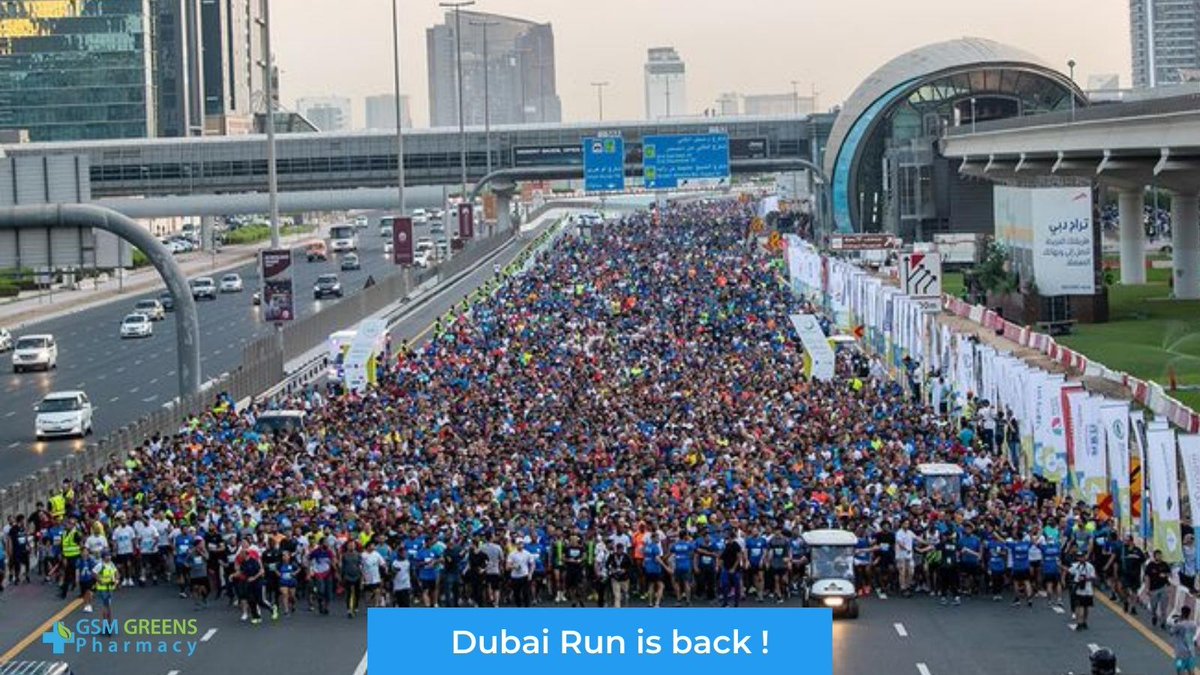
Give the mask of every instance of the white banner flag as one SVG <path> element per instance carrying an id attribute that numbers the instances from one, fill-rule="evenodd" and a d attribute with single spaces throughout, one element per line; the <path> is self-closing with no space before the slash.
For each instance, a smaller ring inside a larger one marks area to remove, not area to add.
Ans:
<path id="1" fill-rule="evenodd" d="M 826 381 L 833 380 L 835 373 L 835 354 L 824 333 L 816 316 L 809 314 L 791 315 L 791 320 L 808 358 L 810 371 L 808 375 L 813 379 Z"/>
<path id="2" fill-rule="evenodd" d="M 1033 429 L 1034 437 L 1035 472 L 1040 473 L 1044 478 L 1053 482 L 1061 482 L 1066 478 L 1068 469 L 1067 464 L 1065 429 L 1061 392 L 1064 382 L 1064 376 L 1040 373 L 1040 378 L 1036 377 L 1034 388 L 1036 400 Z"/>
<path id="3" fill-rule="evenodd" d="M 1101 493 L 1108 492 L 1105 450 L 1102 423 L 1100 411 L 1105 402 L 1105 398 L 1098 396 L 1090 396 L 1082 399 L 1079 406 L 1080 419 L 1076 422 L 1081 442 L 1075 448 L 1076 473 L 1078 484 L 1078 495 L 1090 506 L 1095 506 Z"/>
<path id="4" fill-rule="evenodd" d="M 1183 556 L 1181 535 L 1175 431 L 1171 427 L 1147 429 L 1146 471 L 1150 492 L 1153 538 L 1154 548 L 1162 550 L 1164 560 L 1169 563 L 1182 563 Z"/>
<path id="5" fill-rule="evenodd" d="M 1133 532 L 1130 508 L 1130 459 L 1129 436 L 1129 403 L 1109 402 L 1101 406 L 1100 413 L 1105 433 L 1108 469 L 1111 479 L 1109 491 L 1113 496 L 1115 517 L 1123 533 Z"/>
<path id="6" fill-rule="evenodd" d="M 1184 469 L 1184 476 L 1189 496 L 1191 523 L 1200 523 L 1200 435 L 1194 434 L 1180 434 L 1178 438 L 1179 449 Z M 1196 555 L 1196 550 L 1191 551 L 1183 551 L 1183 555 Z"/>

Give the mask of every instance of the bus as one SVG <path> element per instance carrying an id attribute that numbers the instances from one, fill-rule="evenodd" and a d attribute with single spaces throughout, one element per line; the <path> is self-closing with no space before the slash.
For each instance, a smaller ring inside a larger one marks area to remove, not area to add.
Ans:
<path id="1" fill-rule="evenodd" d="M 358 246 L 358 239 L 357 228 L 351 224 L 340 224 L 331 226 L 329 235 L 330 243 L 330 248 L 334 253 L 356 251 Z"/>

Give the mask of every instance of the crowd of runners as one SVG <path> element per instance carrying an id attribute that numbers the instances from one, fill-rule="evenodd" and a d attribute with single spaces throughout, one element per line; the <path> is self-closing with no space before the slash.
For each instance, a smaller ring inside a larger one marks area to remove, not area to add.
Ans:
<path id="1" fill-rule="evenodd" d="M 795 598 L 806 571 L 805 530 L 834 527 L 859 535 L 853 569 L 862 593 L 929 594 L 948 606 L 970 597 L 1022 607 L 1070 605 L 1076 629 L 1084 628 L 1094 594 L 1110 592 L 1131 614 L 1146 603 L 1156 625 L 1191 625 L 1177 616 L 1176 587 L 1194 588 L 1195 564 L 1173 569 L 1084 506 L 1061 499 L 1054 485 L 1023 476 L 1015 464 L 1018 426 L 1007 411 L 951 390 L 943 379 L 906 360 L 909 377 L 890 378 L 882 361 L 852 349 L 840 352 L 834 382 L 809 381 L 788 315 L 819 310 L 789 290 L 780 260 L 747 235 L 754 205 L 722 201 L 679 205 L 563 236 L 520 274 L 497 275 L 467 311 L 440 322 L 430 342 L 401 351 L 378 386 L 361 395 L 312 390 L 276 405 L 307 410 L 305 431 L 265 438 L 251 431 L 260 403 L 239 410 L 225 398 L 170 438 L 150 438 L 127 458 L 79 481 L 68 481 L 32 514 L 7 514 L 3 542 L 7 583 L 55 583 L 63 597 L 82 591 L 89 605 L 104 560 L 112 564 L 103 588 L 172 584 L 199 609 L 216 602 L 240 603 L 246 621 L 310 611 L 354 616 L 367 606 L 603 605 L 786 602 Z M 949 461 L 965 469 L 961 500 L 929 494 L 916 465 Z"/>

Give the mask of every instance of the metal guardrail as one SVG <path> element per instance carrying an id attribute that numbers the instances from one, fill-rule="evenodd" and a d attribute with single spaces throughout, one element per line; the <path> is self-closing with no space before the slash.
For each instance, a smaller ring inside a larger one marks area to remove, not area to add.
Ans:
<path id="1" fill-rule="evenodd" d="M 285 374 L 284 363 L 306 353 L 325 340 L 330 333 L 358 322 L 408 294 L 409 289 L 439 275 L 444 279 L 453 278 L 505 246 L 514 236 L 514 232 L 503 232 L 472 241 L 453 257 L 437 266 L 414 273 L 393 274 L 316 313 L 296 322 L 280 332 L 249 343 L 243 350 L 241 365 L 210 382 L 200 393 L 182 398 L 157 409 L 87 445 L 82 452 L 71 454 L 0 490 L 0 517 L 30 512 L 66 479 L 82 479 L 95 474 L 111 463 L 124 460 L 133 449 L 144 446 L 152 437 L 170 436 L 178 432 L 185 419 L 210 411 L 216 392 L 225 392 L 234 401 L 255 397 L 281 384 L 288 393 L 300 390 L 317 379 L 328 363 L 324 356 L 309 361 L 291 374 Z"/>

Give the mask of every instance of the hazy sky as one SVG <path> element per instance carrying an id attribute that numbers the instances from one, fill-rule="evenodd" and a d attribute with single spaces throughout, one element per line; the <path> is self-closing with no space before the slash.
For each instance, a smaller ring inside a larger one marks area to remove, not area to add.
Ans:
<path id="1" fill-rule="evenodd" d="M 1130 84 L 1128 0 L 702 0 L 480 0 L 473 9 L 553 23 L 556 43 L 557 84 L 566 120 L 596 119 L 596 97 L 590 81 L 610 80 L 604 101 L 606 118 L 638 119 L 644 115 L 642 68 L 648 46 L 674 46 L 686 63 L 688 107 L 695 114 L 712 105 L 721 92 L 790 93 L 792 80 L 816 84 L 822 109 L 843 100 L 866 75 L 894 56 L 923 44 L 966 36 L 990 38 L 1029 50 L 1065 70 L 1068 59 L 1077 60 L 1076 79 L 1085 85 L 1089 74 L 1119 73 L 1124 87 Z M 273 46 L 282 72 L 281 101 L 290 108 L 300 96 L 341 95 L 353 98 L 356 125 L 363 125 L 363 97 L 392 91 L 391 0 L 272 0 Z M 400 0 L 403 91 L 411 97 L 411 112 L 418 127 L 429 123 L 425 28 L 441 21 L 442 11 L 435 0 Z"/>

